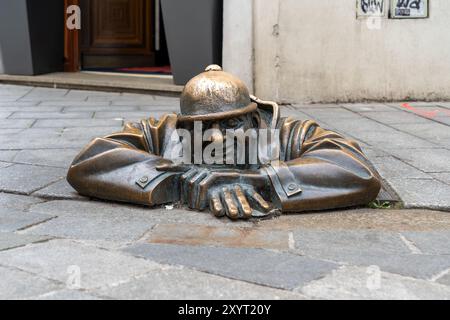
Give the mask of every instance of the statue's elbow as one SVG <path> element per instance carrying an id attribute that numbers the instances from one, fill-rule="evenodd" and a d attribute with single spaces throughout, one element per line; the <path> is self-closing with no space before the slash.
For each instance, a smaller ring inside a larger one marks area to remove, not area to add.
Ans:
<path id="1" fill-rule="evenodd" d="M 381 181 L 375 175 L 371 175 L 371 177 L 367 179 L 365 179 L 364 186 L 365 192 L 364 192 L 367 196 L 367 200 L 366 202 L 368 203 L 376 199 L 380 192 L 382 185 Z"/>
<path id="2" fill-rule="evenodd" d="M 76 166 L 73 165 L 69 168 L 66 179 L 69 184 L 70 184 L 79 194 L 81 190 L 83 190 L 84 179 L 82 179 L 82 176 Z"/>

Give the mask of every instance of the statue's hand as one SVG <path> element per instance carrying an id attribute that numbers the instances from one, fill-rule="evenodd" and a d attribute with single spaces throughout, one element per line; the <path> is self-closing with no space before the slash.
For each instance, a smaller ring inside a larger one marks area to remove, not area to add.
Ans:
<path id="1" fill-rule="evenodd" d="M 267 184 L 267 176 L 258 171 L 229 169 L 215 169 L 208 167 L 185 165 L 169 165 L 156 168 L 161 171 L 180 173 L 181 202 L 185 204 L 191 209 L 204 210 L 208 208 L 217 216 L 228 216 L 233 219 L 267 216 L 272 213 L 273 209 L 269 203 L 263 198 L 257 190 L 263 190 Z"/>
<path id="2" fill-rule="evenodd" d="M 254 216 L 259 217 L 267 216 L 274 211 L 271 205 L 258 193 L 255 190 L 252 185 L 235 185 L 237 184 L 220 187 L 209 191 L 209 209 L 215 216 L 219 217 L 228 216 L 231 220 L 244 219 L 248 219 Z"/>

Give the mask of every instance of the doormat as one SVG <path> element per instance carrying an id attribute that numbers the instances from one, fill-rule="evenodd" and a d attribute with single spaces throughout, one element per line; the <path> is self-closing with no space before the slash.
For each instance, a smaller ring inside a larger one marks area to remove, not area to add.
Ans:
<path id="1" fill-rule="evenodd" d="M 157 67 L 141 67 L 119 68 L 84 68 L 83 71 L 105 72 L 124 73 L 133 74 L 166 75 L 172 75 L 171 67 L 169 66 L 161 66 Z"/>

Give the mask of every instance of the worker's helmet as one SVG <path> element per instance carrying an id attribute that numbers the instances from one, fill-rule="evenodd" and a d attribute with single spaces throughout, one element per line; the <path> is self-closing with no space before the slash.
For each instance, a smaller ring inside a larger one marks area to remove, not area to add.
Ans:
<path id="1" fill-rule="evenodd" d="M 221 67 L 217 65 L 211 65 L 206 68 L 204 72 L 191 79 L 186 85 L 181 95 L 180 104 L 181 114 L 178 119 L 181 121 L 208 121 L 237 117 L 251 112 L 257 109 L 257 104 L 251 101 L 249 91 L 245 84 L 241 80 L 226 72 L 222 71 Z"/>

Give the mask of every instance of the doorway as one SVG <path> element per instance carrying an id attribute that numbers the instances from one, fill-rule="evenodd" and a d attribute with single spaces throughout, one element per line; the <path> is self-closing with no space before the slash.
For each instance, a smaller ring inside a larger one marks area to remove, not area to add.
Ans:
<path id="1" fill-rule="evenodd" d="M 81 28 L 77 35 L 71 34 L 66 35 L 66 49 L 71 49 L 70 43 L 78 42 L 72 46 L 73 57 L 67 55 L 66 59 L 79 60 L 71 64 L 66 62 L 66 65 L 79 70 L 66 70 L 74 71 L 106 72 L 132 74 L 145 74 L 170 75 L 171 71 L 165 37 L 159 0 L 78 0 L 81 11 Z"/>

